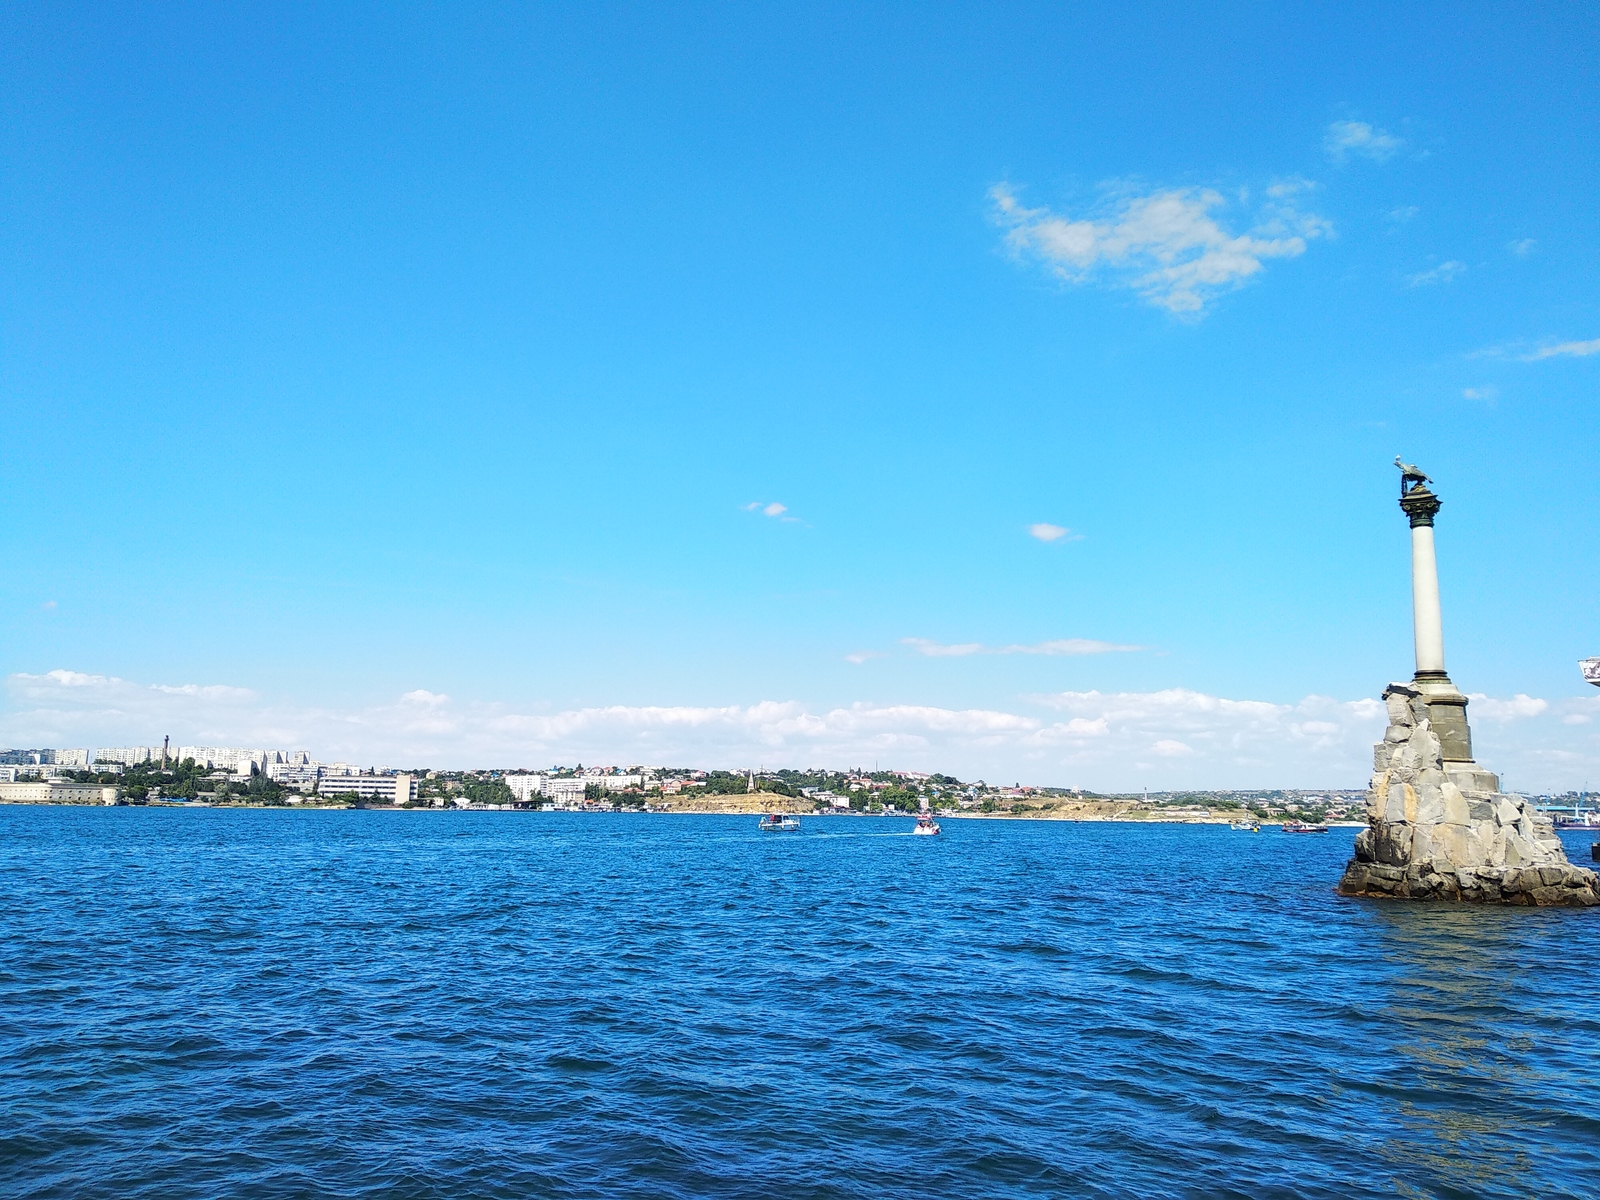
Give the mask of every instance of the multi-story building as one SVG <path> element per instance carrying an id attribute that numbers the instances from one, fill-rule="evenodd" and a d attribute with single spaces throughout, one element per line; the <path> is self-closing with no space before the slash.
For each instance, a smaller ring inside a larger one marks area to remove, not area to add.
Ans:
<path id="1" fill-rule="evenodd" d="M 580 800 L 584 797 L 587 783 L 595 781 L 580 777 L 575 778 L 545 778 L 540 787 L 540 794 L 558 801 Z"/>
<path id="2" fill-rule="evenodd" d="M 192 758 L 196 764 L 207 769 L 223 769 L 235 774 L 249 774 L 264 767 L 267 761 L 267 752 L 263 750 L 234 747 L 183 746 L 178 748 L 176 757 L 179 762 Z"/>
<path id="3" fill-rule="evenodd" d="M 321 773 L 320 769 L 316 766 L 268 762 L 264 771 L 270 780 L 283 786 L 307 789 L 317 784 Z"/>
<path id="4" fill-rule="evenodd" d="M 599 776 L 586 776 L 581 779 L 586 784 L 598 784 L 612 791 L 642 786 L 644 779 L 643 775 L 633 774 L 614 774 Z"/>
<path id="5" fill-rule="evenodd" d="M 95 749 L 93 760 L 95 764 L 106 763 L 127 766 L 140 764 L 160 756 L 159 748 L 153 749 L 149 747 L 103 747 Z"/>
<path id="6" fill-rule="evenodd" d="M 11 765 L 49 765 L 55 762 L 55 751 L 50 749 L 6 749 L 0 751 L 0 764 Z"/>
<path id="7" fill-rule="evenodd" d="M 503 776 L 502 780 L 519 802 L 527 802 L 535 796 L 543 794 L 542 789 L 545 777 L 539 774 L 515 774 Z"/>
<path id="8" fill-rule="evenodd" d="M 318 794 L 324 797 L 337 796 L 357 796 L 363 798 L 381 799 L 396 804 L 408 803 L 416 799 L 415 780 L 408 774 L 388 775 L 324 774 L 317 784 Z"/>

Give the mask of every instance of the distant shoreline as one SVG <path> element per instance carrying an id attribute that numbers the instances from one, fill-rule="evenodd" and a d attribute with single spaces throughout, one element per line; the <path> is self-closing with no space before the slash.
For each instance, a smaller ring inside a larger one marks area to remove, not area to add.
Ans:
<path id="1" fill-rule="evenodd" d="M 457 807 L 330 804 L 283 804 L 191 802 L 162 800 L 132 804 L 107 805 L 81 802 L 0 801 L 0 805 L 12 807 L 182 809 L 251 810 L 297 812 L 337 812 L 360 811 L 396 813 L 462 813 L 515 812 L 538 815 L 554 815 L 550 812 L 532 808 Z M 1284 818 L 1258 819 L 1240 815 L 1165 815 L 1156 810 L 1124 810 L 1109 814 L 1045 811 L 987 813 L 939 810 L 935 815 L 940 819 L 963 820 L 1044 821 L 1074 823 L 1148 825 L 1228 825 L 1246 820 L 1263 827 L 1282 825 Z M 665 808 L 600 810 L 560 809 L 555 814 L 597 816 L 754 816 L 770 811 L 767 806 L 731 807 L 694 806 L 686 804 Z M 822 820 L 871 818 L 912 820 L 917 814 L 904 812 L 830 812 L 801 810 L 795 815 Z M 1365 828 L 1364 820 L 1334 820 L 1323 822 L 1330 828 Z"/>

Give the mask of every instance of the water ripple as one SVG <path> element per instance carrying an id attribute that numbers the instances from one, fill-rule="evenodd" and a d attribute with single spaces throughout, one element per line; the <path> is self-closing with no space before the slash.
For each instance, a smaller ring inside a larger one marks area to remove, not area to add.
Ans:
<path id="1" fill-rule="evenodd" d="M 0 807 L 0 1173 L 7 1195 L 34 1197 L 565 1196 L 737 1197 L 1018 1196 L 1558 1196 L 1591 1194 L 1600 1163 L 1600 1019 L 1586 971 L 1600 945 L 1600 914 L 1374 904 L 1332 895 L 1350 837 L 1241 836 L 1223 829 L 949 821 L 941 839 L 906 838 L 904 821 L 814 820 L 800 837 L 763 837 L 748 818 L 59 809 Z"/>

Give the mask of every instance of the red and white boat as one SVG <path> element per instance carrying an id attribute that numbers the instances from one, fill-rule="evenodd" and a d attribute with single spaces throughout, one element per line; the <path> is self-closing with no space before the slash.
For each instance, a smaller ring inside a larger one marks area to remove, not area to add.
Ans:
<path id="1" fill-rule="evenodd" d="M 1296 820 L 1285 820 L 1282 825 L 1282 832 L 1287 833 L 1327 833 L 1329 828 L 1326 824 L 1314 824 Z"/>

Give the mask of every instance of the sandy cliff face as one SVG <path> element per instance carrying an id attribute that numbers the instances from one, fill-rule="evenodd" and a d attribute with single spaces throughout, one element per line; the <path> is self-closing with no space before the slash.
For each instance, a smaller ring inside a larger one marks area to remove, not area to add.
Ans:
<path id="1" fill-rule="evenodd" d="M 751 814 L 772 812 L 802 814 L 814 812 L 817 806 L 809 799 L 765 792 L 726 795 L 702 793 L 697 789 L 652 800 L 653 805 L 663 810 L 703 813 Z"/>

